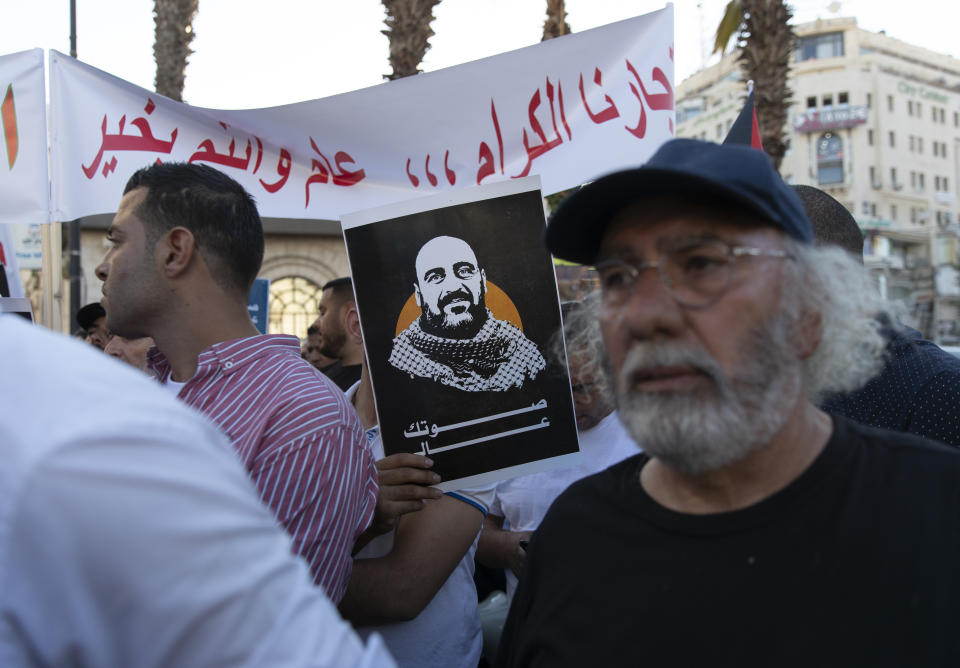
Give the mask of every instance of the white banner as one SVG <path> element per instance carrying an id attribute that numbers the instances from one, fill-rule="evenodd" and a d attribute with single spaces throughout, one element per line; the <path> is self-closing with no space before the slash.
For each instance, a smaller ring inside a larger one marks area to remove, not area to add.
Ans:
<path id="1" fill-rule="evenodd" d="M 657 12 L 466 64 L 320 100 L 264 109 L 232 111 L 197 108 L 169 100 L 55 52 L 50 53 L 52 189 L 53 219 L 61 220 L 114 211 L 131 172 L 155 161 L 209 162 L 238 180 L 256 197 L 262 216 L 335 220 L 342 214 L 453 188 L 539 174 L 546 194 L 572 187 L 611 170 L 644 162 L 674 132 L 673 7 Z M 319 76 L 304 63 L 300 75 Z"/>
<path id="2" fill-rule="evenodd" d="M 47 167 L 47 139 L 45 91 L 42 48 L 0 56 L 0 224 L 19 223 L 40 223 L 49 221 L 49 187 Z"/>

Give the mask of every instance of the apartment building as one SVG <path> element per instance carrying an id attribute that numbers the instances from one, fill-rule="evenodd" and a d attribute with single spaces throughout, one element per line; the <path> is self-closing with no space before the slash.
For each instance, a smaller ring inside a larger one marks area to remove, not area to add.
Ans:
<path id="1" fill-rule="evenodd" d="M 931 338 L 945 344 L 960 343 L 960 256 L 960 202 L 956 196 L 960 180 L 960 60 L 859 28 L 854 18 L 820 20 L 794 26 L 798 38 L 790 80 L 793 96 L 789 119 L 790 149 L 779 170 L 788 182 L 818 186 L 847 206 L 865 233 L 865 262 L 875 275 L 879 289 L 890 298 L 901 301 L 908 311 L 907 320 Z M 683 81 L 677 89 L 677 135 L 721 142 L 743 105 L 746 88 L 734 53 Z"/>

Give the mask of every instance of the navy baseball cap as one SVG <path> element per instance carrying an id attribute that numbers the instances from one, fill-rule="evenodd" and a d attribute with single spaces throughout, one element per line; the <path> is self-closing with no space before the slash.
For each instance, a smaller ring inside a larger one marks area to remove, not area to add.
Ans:
<path id="1" fill-rule="evenodd" d="M 545 244 L 553 255 L 562 259 L 589 265 L 596 260 L 604 232 L 611 219 L 624 207 L 637 202 L 666 195 L 695 197 L 697 201 L 724 203 L 733 208 L 743 210 L 768 223 L 801 242 L 813 243 L 813 230 L 801 201 L 792 188 L 783 181 L 764 152 L 747 146 L 728 144 L 724 145 L 692 139 L 673 139 L 662 145 L 647 163 L 637 168 L 614 172 L 584 186 L 564 200 L 551 217 L 545 233 Z"/>

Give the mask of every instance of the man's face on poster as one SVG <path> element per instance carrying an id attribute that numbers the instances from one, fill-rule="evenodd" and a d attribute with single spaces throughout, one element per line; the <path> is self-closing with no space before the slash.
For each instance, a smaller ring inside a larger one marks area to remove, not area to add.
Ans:
<path id="1" fill-rule="evenodd" d="M 414 287 L 417 302 L 422 311 L 421 328 L 428 333 L 449 338 L 470 338 L 476 334 L 486 319 L 485 295 L 486 289 L 485 272 L 479 268 L 475 254 L 469 245 L 461 239 L 445 236 L 430 239 L 420 250 L 415 261 L 417 281 Z"/>

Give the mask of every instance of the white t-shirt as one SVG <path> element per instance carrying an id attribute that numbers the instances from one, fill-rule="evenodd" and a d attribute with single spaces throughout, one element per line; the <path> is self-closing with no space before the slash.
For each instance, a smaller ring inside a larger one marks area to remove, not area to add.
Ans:
<path id="1" fill-rule="evenodd" d="M 175 399 L 135 368 L 118 364 L 96 349 L 12 317 L 0 315 L 0 450 L 4 455 L 0 474 L 0 667 L 16 668 L 36 665 L 110 668 L 198 667 L 217 666 L 394 666 L 380 638 L 370 638 L 366 648 L 319 589 L 313 587 L 306 563 L 292 555 L 290 540 L 261 501 L 229 443 L 210 422 Z"/>
<path id="2" fill-rule="evenodd" d="M 180 392 L 185 385 L 187 381 L 179 382 L 173 380 L 171 374 L 162 385 L 165 389 L 169 391 L 174 397 L 178 397 Z"/>
<path id="3" fill-rule="evenodd" d="M 582 455 L 579 465 L 569 468 L 532 474 L 502 481 L 496 485 L 493 502 L 490 506 L 490 514 L 505 517 L 503 528 L 513 531 L 534 531 L 539 525 L 553 501 L 575 481 L 602 470 L 628 457 L 638 454 L 640 450 L 623 427 L 615 410 L 591 429 L 579 432 L 580 447 Z M 517 584 L 516 576 L 507 568 L 506 575 L 508 597 L 511 601 Z"/>
<path id="4" fill-rule="evenodd" d="M 361 627 L 356 630 L 365 639 L 375 632 L 381 635 L 400 668 L 476 668 L 482 652 L 482 637 L 476 588 L 473 580 L 475 555 L 479 532 L 471 546 L 434 597 L 417 617 L 409 621 Z M 476 507 L 485 515 L 492 499 L 495 485 L 458 491 L 447 494 Z M 358 559 L 383 557 L 392 551 L 395 533 L 391 532 L 375 538 L 356 555 Z M 367 430 L 368 442 L 376 461 L 385 457 L 378 426 Z M 347 389 L 346 396 L 352 401 L 360 382 Z"/>

